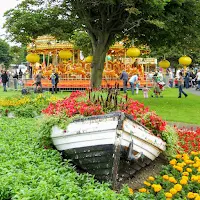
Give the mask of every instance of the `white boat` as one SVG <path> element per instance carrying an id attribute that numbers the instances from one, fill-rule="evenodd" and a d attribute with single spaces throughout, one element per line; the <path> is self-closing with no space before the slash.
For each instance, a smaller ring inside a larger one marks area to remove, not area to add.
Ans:
<path id="1" fill-rule="evenodd" d="M 95 175 L 96 178 L 102 180 L 108 180 L 115 184 L 117 179 L 125 177 L 126 178 L 130 177 L 137 171 L 149 164 L 153 160 L 158 157 L 161 152 L 165 151 L 166 147 L 166 143 L 164 141 L 150 133 L 144 126 L 133 120 L 131 116 L 127 115 L 122 112 L 116 112 L 108 114 L 89 117 L 76 120 L 68 125 L 64 131 L 56 126 L 53 126 L 51 136 L 54 146 L 60 151 L 62 151 L 64 156 L 70 159 L 78 166 L 90 173 Z"/>

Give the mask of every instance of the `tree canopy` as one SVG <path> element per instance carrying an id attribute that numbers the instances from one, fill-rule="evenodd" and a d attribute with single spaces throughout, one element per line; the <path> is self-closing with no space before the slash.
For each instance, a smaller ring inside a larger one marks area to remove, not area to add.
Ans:
<path id="1" fill-rule="evenodd" d="M 89 34 L 92 45 L 93 60 L 92 65 L 92 86 L 97 87 L 101 85 L 102 74 L 104 66 L 104 62 L 106 54 L 110 46 L 117 40 L 127 39 L 130 43 L 133 39 L 135 44 L 146 44 L 154 48 L 161 46 L 165 46 L 170 47 L 176 44 L 180 44 L 182 48 L 195 45 L 196 41 L 199 37 L 200 4 L 200 0 L 92 0 L 25 0 L 15 8 L 5 13 L 6 19 L 5 26 L 13 39 L 19 42 L 26 43 L 40 35 L 49 34 L 56 36 L 59 39 L 69 40 L 75 31 L 84 30 Z"/>
<path id="2" fill-rule="evenodd" d="M 12 59 L 12 56 L 10 54 L 10 47 L 8 43 L 1 39 L 0 40 L 0 64 L 2 64 L 7 68 L 9 65 Z"/>

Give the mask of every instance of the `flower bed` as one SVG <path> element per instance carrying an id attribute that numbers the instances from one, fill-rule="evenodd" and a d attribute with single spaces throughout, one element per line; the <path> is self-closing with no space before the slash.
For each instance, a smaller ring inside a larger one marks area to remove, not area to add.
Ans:
<path id="1" fill-rule="evenodd" d="M 149 177 L 148 180 L 144 181 L 144 187 L 138 190 L 141 193 L 145 193 L 153 195 L 155 200 L 161 200 L 166 199 L 168 200 L 173 199 L 177 200 L 186 199 L 191 199 L 200 200 L 200 152 L 196 152 L 192 151 L 191 154 L 178 154 L 175 158 L 170 161 L 168 166 L 164 166 L 159 176 L 155 177 Z"/>
<path id="2" fill-rule="evenodd" d="M 188 152 L 186 153 L 193 151 L 200 151 L 200 128 L 195 129 L 197 130 L 190 128 L 192 129 L 181 128 L 183 129 L 176 129 L 178 133 L 179 137 L 179 144 L 185 152 Z"/>
<path id="3" fill-rule="evenodd" d="M 1 99 L 0 102 L 0 112 L 1 116 L 8 116 L 9 113 L 14 113 L 15 116 L 24 117 L 34 117 L 40 114 L 42 109 L 47 106 L 50 102 L 54 102 L 58 100 L 58 99 L 53 96 L 45 94 L 38 94 L 40 95 L 32 94 L 34 95 L 22 96 L 22 95 L 18 97 L 14 98 Z"/>

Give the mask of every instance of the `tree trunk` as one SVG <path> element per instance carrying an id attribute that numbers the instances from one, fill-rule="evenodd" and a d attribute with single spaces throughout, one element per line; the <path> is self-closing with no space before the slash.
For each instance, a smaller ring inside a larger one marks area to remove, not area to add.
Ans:
<path id="1" fill-rule="evenodd" d="M 103 75 L 104 65 L 106 54 L 109 48 L 110 44 L 110 39 L 109 35 L 103 35 L 105 36 L 100 35 L 102 36 L 96 41 L 92 43 L 96 45 L 93 45 L 93 60 L 91 66 L 91 87 L 94 88 L 100 88 L 101 86 L 102 79 Z"/>

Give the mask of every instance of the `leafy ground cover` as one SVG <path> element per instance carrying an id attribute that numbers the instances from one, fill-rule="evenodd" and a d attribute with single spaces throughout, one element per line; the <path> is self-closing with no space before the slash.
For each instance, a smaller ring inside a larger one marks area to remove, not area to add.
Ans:
<path id="1" fill-rule="evenodd" d="M 37 123 L 36 119 L 18 118 L 14 119 L 4 118 L 0 118 L 0 158 L 1 162 L 0 167 L 0 200 L 13 199 L 22 199 L 26 200 L 30 199 L 45 200 L 61 200 L 68 199 L 73 200 L 104 199 L 108 200 L 115 199 L 124 200 L 128 199 L 130 193 L 127 188 L 123 190 L 123 194 L 118 194 L 111 190 L 108 184 L 101 184 L 94 180 L 94 178 L 86 174 L 79 175 L 71 165 L 67 161 L 63 162 L 61 157 L 57 150 L 40 148 L 38 144 L 39 142 L 37 128 Z"/>

